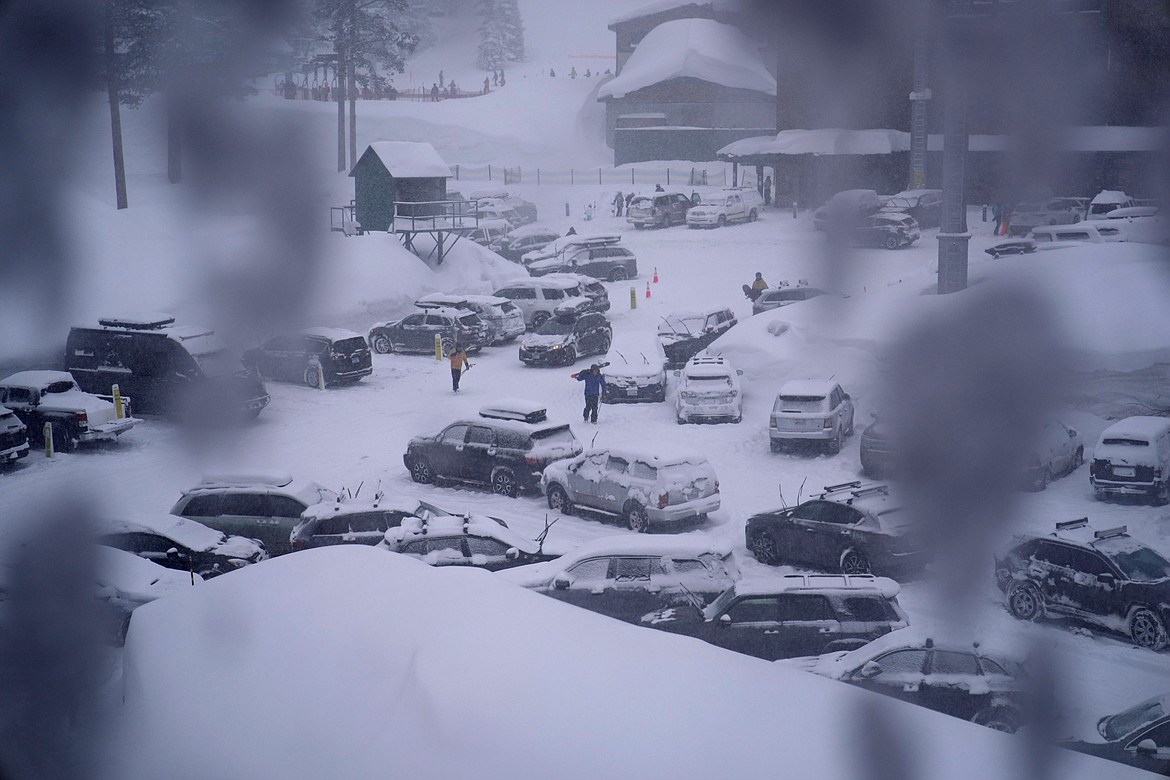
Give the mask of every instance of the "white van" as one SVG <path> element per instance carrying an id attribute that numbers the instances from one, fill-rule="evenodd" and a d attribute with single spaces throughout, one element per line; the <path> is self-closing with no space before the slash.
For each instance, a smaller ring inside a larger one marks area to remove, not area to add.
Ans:
<path id="1" fill-rule="evenodd" d="M 1089 205 L 1085 216 L 1085 220 L 1092 220 L 1103 219 L 1111 212 L 1119 208 L 1128 208 L 1136 205 L 1133 199 L 1121 191 L 1103 190 L 1094 197 Z"/>
<path id="2" fill-rule="evenodd" d="M 1039 245 L 1054 242 L 1101 243 L 1126 241 L 1126 225 L 1122 223 L 1100 219 L 1101 220 L 1085 221 L 1070 225 L 1055 225 L 1035 227 L 1028 236 Z"/>
<path id="3" fill-rule="evenodd" d="M 1147 497 L 1153 504 L 1162 505 L 1170 502 L 1170 418 L 1146 416 L 1133 416 L 1115 423 L 1103 432 L 1094 451 L 1090 467 L 1090 481 L 1097 499 L 1101 501 L 1111 495 L 1138 495 Z"/>

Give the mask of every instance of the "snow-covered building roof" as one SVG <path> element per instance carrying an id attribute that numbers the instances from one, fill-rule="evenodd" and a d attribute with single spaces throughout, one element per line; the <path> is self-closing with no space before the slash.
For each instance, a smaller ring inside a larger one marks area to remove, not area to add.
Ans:
<path id="1" fill-rule="evenodd" d="M 657 2 L 650 3 L 610 19 L 608 26 L 611 30 L 616 26 L 650 16 L 693 6 L 697 8 L 731 11 L 743 11 L 745 4 L 742 0 L 657 0 Z"/>
<path id="2" fill-rule="evenodd" d="M 756 43 L 734 27 L 707 19 L 681 19 L 663 23 L 649 32 L 637 46 L 620 74 L 600 87 L 598 98 L 621 98 L 635 91 L 673 79 L 690 77 L 731 88 L 759 91 L 771 95 L 776 95 L 776 81 L 765 65 Z"/>
<path id="3" fill-rule="evenodd" d="M 397 178 L 429 178 L 434 177 L 453 178 L 451 170 L 431 144 L 424 142 L 390 141 L 378 141 L 370 144 L 354 167 L 355 170 L 367 154 L 373 153 L 391 175 Z M 355 175 L 351 169 L 350 176 Z"/>

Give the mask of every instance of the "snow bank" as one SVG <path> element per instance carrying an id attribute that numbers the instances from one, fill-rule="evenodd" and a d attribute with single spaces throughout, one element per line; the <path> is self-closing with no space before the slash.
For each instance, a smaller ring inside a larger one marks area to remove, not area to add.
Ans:
<path id="1" fill-rule="evenodd" d="M 771 777 L 781 754 L 787 776 L 851 778 L 876 757 L 859 755 L 855 719 L 882 714 L 920 750 L 922 775 L 953 778 L 1011 777 L 1022 741 L 937 713 L 717 648 L 695 640 L 631 626 L 513 586 L 483 571 L 442 571 L 362 545 L 308 550 L 243 569 L 140 609 L 132 620 L 125 652 L 125 716 L 110 775 L 131 780 L 160 777 L 413 778 L 708 778 L 726 775 Z M 1137 777 L 1137 772 L 1072 753 L 1059 756 L 1056 775 L 1064 778 Z M 770 745 L 770 750 L 737 750 L 739 745 Z"/>
<path id="2" fill-rule="evenodd" d="M 759 54 L 759 45 L 732 26 L 705 19 L 681 19 L 663 23 L 649 32 L 637 46 L 619 75 L 602 85 L 598 92 L 600 98 L 620 98 L 638 90 L 675 78 L 691 77 L 732 88 L 753 90 L 776 95 L 776 83 Z"/>

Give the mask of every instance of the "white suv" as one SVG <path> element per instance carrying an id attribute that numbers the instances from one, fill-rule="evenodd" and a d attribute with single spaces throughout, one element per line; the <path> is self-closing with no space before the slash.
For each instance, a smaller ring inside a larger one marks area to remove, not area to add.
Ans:
<path id="1" fill-rule="evenodd" d="M 578 298 L 588 304 L 588 299 L 584 297 L 578 282 L 561 278 L 523 278 L 510 283 L 494 292 L 495 297 L 508 299 L 522 312 L 526 325 L 530 331 L 536 329 L 551 317 L 555 309 L 565 304 L 578 305 Z"/>
<path id="2" fill-rule="evenodd" d="M 736 188 L 725 190 L 689 210 L 687 214 L 687 228 L 712 227 L 721 227 L 732 222 L 747 222 L 756 220 L 759 212 L 763 207 L 762 197 L 752 188 Z"/>
<path id="3" fill-rule="evenodd" d="M 699 421 L 717 422 L 724 421 L 739 423 L 742 419 L 742 399 L 739 378 L 743 371 L 734 369 L 723 357 L 700 354 L 687 362 L 680 375 L 676 405 L 677 422 L 681 424 Z"/>
<path id="4" fill-rule="evenodd" d="M 775 401 L 771 416 L 769 431 L 771 450 L 777 452 L 782 451 L 790 443 L 801 440 L 812 440 L 824 442 L 829 452 L 835 454 L 840 451 L 843 439 L 854 433 L 854 406 L 852 400 L 836 381 L 828 380 L 792 380 L 783 385 Z"/>

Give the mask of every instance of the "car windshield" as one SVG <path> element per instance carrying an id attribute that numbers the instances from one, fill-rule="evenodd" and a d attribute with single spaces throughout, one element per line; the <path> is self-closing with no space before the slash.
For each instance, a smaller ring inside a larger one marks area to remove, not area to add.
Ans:
<path id="1" fill-rule="evenodd" d="M 560 445 L 570 447 L 576 444 L 577 440 L 569 427 L 566 425 L 560 427 L 543 430 L 532 433 L 531 438 L 535 446 L 539 446 L 543 448 L 553 445 Z"/>
<path id="2" fill-rule="evenodd" d="M 709 605 L 703 611 L 705 620 L 712 620 L 727 609 L 736 596 L 734 588 L 728 588 Z"/>
<path id="3" fill-rule="evenodd" d="M 226 376 L 237 372 L 242 368 L 239 362 L 227 349 L 192 356 L 205 375 L 210 376 Z"/>
<path id="4" fill-rule="evenodd" d="M 1111 445 L 1134 446 L 1146 447 L 1150 445 L 1147 441 L 1123 438 L 1107 438 L 1102 441 L 1102 445 Z"/>
<path id="5" fill-rule="evenodd" d="M 459 317 L 460 324 L 469 327 L 475 327 L 478 323 L 478 316 L 474 314 L 470 314 Z"/>
<path id="6" fill-rule="evenodd" d="M 576 322 L 574 319 L 568 319 L 555 317 L 549 319 L 536 330 L 536 333 L 542 335 L 566 335 L 572 333 Z"/>
<path id="7" fill-rule="evenodd" d="M 334 343 L 333 350 L 340 353 L 347 353 L 357 351 L 366 346 L 364 338 L 359 337 L 340 340 Z"/>
<path id="8" fill-rule="evenodd" d="M 499 309 L 506 314 L 510 314 L 513 312 L 518 311 L 517 307 L 510 302 L 499 304 Z"/>
<path id="9" fill-rule="evenodd" d="M 1099 724 L 1098 730 L 1107 741 L 1115 741 L 1166 715 L 1160 698 L 1143 702 L 1127 710 L 1104 719 Z"/>
<path id="10" fill-rule="evenodd" d="M 810 413 L 827 411 L 826 396 L 781 396 L 777 402 L 778 411 L 785 413 Z"/>
<path id="11" fill-rule="evenodd" d="M 652 200 L 645 197 L 638 197 L 633 200 L 630 205 L 634 208 L 647 208 L 652 206 Z"/>
<path id="12" fill-rule="evenodd" d="M 65 393 L 75 389 L 75 385 L 73 381 L 69 380 L 64 380 L 51 383 L 42 391 L 47 394 L 52 393 Z"/>
<path id="13" fill-rule="evenodd" d="M 723 385 L 731 386 L 731 381 L 729 377 L 723 376 L 693 376 L 688 378 L 688 383 L 693 384 L 702 384 L 703 386 L 697 389 L 709 389 L 712 385 L 717 383 Z"/>
<path id="14" fill-rule="evenodd" d="M 1128 579 L 1138 582 L 1154 582 L 1170 578 L 1170 562 L 1153 550 L 1146 547 L 1137 548 L 1114 553 L 1110 553 L 1110 557 Z"/>

